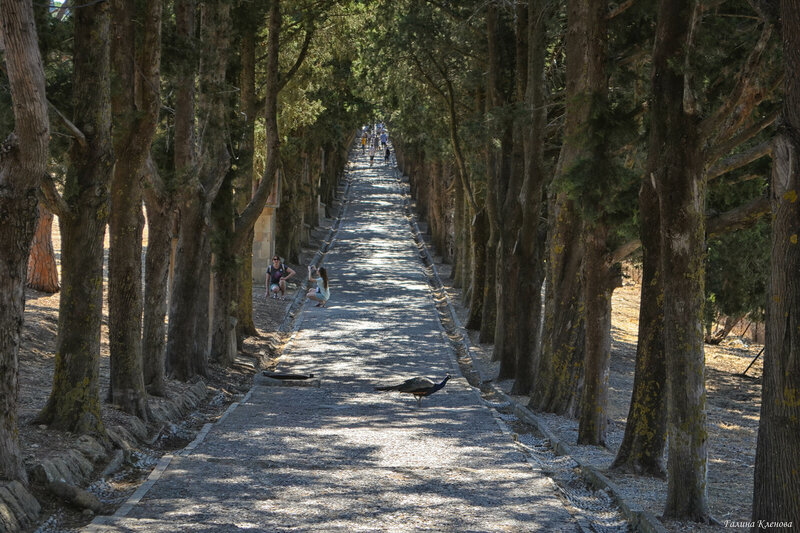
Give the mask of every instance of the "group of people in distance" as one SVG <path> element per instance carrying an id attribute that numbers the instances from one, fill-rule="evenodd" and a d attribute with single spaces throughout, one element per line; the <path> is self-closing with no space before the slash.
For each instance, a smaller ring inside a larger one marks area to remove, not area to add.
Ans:
<path id="1" fill-rule="evenodd" d="M 384 153 L 384 163 L 389 164 L 391 157 L 391 151 L 388 145 L 388 134 L 385 129 L 383 123 L 379 122 L 374 128 L 371 126 L 365 126 L 362 132 L 361 143 L 362 153 L 364 153 L 369 145 L 369 150 L 370 166 L 373 166 L 375 155 L 379 149 Z"/>
<path id="2" fill-rule="evenodd" d="M 267 296 L 275 299 L 279 298 L 284 301 L 286 292 L 286 281 L 297 274 L 292 268 L 287 266 L 282 261 L 278 255 L 272 257 L 272 264 L 267 268 L 266 273 Z M 323 267 L 317 268 L 314 266 L 308 266 L 308 281 L 315 282 L 317 286 L 306 293 L 308 298 L 317 302 L 316 307 L 325 307 L 327 302 L 330 297 L 330 291 L 327 270 Z"/>
<path id="3" fill-rule="evenodd" d="M 296 275 L 295 271 L 283 263 L 278 255 L 274 255 L 270 266 L 266 270 L 266 296 L 270 298 L 285 300 L 286 294 L 286 281 Z M 383 150 L 385 163 L 389 164 L 391 157 L 391 151 L 388 145 L 388 134 L 383 123 L 379 122 L 374 126 L 364 126 L 362 133 L 361 142 L 362 154 L 369 144 L 370 167 L 372 166 L 376 152 L 379 148 Z M 326 268 L 309 265 L 308 270 L 308 281 L 315 283 L 316 287 L 310 289 L 306 295 L 309 299 L 316 301 L 316 307 L 325 307 L 330 297 L 329 280 Z"/>

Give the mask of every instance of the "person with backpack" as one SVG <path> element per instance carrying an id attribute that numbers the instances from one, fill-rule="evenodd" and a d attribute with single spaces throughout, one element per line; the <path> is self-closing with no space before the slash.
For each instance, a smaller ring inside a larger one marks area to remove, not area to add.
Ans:
<path id="1" fill-rule="evenodd" d="M 281 262 L 280 257 L 274 256 L 272 259 L 272 264 L 267 268 L 266 275 L 266 284 L 268 288 L 267 292 L 273 298 L 278 298 L 278 292 L 280 292 L 280 299 L 285 300 L 286 284 L 286 280 L 295 275 L 295 271 Z"/>

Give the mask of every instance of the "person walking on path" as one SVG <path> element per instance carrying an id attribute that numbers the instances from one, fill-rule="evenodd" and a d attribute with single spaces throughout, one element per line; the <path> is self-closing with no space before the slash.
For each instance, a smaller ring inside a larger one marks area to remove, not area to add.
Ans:
<path id="1" fill-rule="evenodd" d="M 320 267 L 318 270 L 313 266 L 308 266 L 308 280 L 316 283 L 316 288 L 313 288 L 308 291 L 307 296 L 311 299 L 318 302 L 315 307 L 324 307 L 330 296 L 327 271 L 324 267 Z M 318 273 L 320 277 L 315 277 L 313 276 Z"/>
<path id="2" fill-rule="evenodd" d="M 277 298 L 280 291 L 280 299 L 285 299 L 286 285 L 286 281 L 296 274 L 294 270 L 282 263 L 279 256 L 272 257 L 272 264 L 267 268 L 266 275 L 267 294 L 271 294 L 271 298 Z"/>
<path id="3" fill-rule="evenodd" d="M 387 146 L 388 140 L 388 135 L 386 132 L 382 132 L 384 133 L 381 133 L 380 138 L 381 146 L 385 148 Z"/>
<path id="4" fill-rule="evenodd" d="M 361 138 L 361 145 L 362 153 L 364 153 L 366 149 L 367 141 L 367 134 L 365 130 Z"/>
<path id="5" fill-rule="evenodd" d="M 387 146 L 386 146 L 384 154 L 384 161 L 387 165 L 390 164 L 391 155 L 391 151 L 389 147 Z"/>

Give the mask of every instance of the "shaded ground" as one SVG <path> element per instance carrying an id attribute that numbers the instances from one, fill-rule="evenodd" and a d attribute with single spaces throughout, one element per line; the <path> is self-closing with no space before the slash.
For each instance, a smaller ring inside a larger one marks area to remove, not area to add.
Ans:
<path id="1" fill-rule="evenodd" d="M 756 441 L 760 408 L 762 361 L 758 360 L 748 372 L 748 377 L 739 376 L 763 347 L 756 344 L 748 345 L 736 337 L 727 339 L 719 346 L 705 345 L 709 454 L 708 490 L 712 516 L 720 522 L 749 520 L 751 512 Z M 559 437 L 565 440 L 581 458 L 606 473 L 623 491 L 628 499 L 660 516 L 666 500 L 666 481 L 607 471 L 623 438 L 634 375 L 640 288 L 637 284 L 630 282 L 615 291 L 613 299 L 612 341 L 607 448 L 577 445 L 577 420 L 545 413 L 537 413 Z M 444 264 L 437 257 L 437 269 L 462 323 L 466 321 L 468 310 L 462 303 L 462 290 L 452 286 L 451 265 Z M 478 332 L 469 332 L 474 354 L 497 373 L 499 363 L 492 362 L 492 345 L 478 343 Z M 664 524 L 671 531 L 719 531 L 718 527 L 670 521 Z M 510 391 L 512 381 L 498 383 L 505 392 Z M 517 397 L 519 403 L 527 405 L 527 398 Z"/>

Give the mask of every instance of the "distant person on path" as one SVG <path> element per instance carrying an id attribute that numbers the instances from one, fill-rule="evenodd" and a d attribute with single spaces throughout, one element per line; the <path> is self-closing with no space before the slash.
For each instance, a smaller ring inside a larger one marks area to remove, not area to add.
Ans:
<path id="1" fill-rule="evenodd" d="M 274 256 L 272 259 L 272 264 L 267 268 L 266 275 L 266 282 L 268 289 L 268 293 L 273 298 L 278 298 L 278 292 L 280 292 L 280 300 L 285 299 L 286 281 L 297 273 L 295 271 L 281 262 L 280 257 Z"/>
<path id="2" fill-rule="evenodd" d="M 391 151 L 389 147 L 387 146 L 385 149 L 384 156 L 384 160 L 386 164 L 389 164 L 390 163 L 391 155 Z"/>
<path id="3" fill-rule="evenodd" d="M 330 296 L 327 271 L 323 266 L 317 269 L 313 266 L 308 266 L 308 281 L 315 281 L 317 286 L 309 290 L 306 297 L 318 302 L 315 306 L 318 307 L 324 307 Z M 319 274 L 319 277 L 314 277 L 314 274 Z"/>
<path id="4" fill-rule="evenodd" d="M 373 164 L 376 151 L 376 147 L 374 145 L 370 147 L 369 155 L 370 159 L 370 166 L 374 165 Z"/>
<path id="5" fill-rule="evenodd" d="M 386 148 L 388 141 L 388 136 L 386 132 L 382 132 L 380 136 L 380 140 L 382 147 Z"/>
<path id="6" fill-rule="evenodd" d="M 367 136 L 366 132 L 364 132 L 361 138 L 361 141 L 362 153 L 364 153 L 366 148 L 367 140 Z"/>

